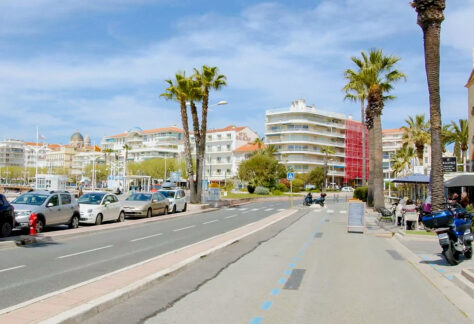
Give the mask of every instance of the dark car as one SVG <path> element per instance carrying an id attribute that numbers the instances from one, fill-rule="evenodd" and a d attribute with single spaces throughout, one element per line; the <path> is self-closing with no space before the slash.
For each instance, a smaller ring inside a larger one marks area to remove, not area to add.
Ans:
<path id="1" fill-rule="evenodd" d="M 0 237 L 5 237 L 10 235 L 12 231 L 14 220 L 14 208 L 7 200 L 4 195 L 0 194 Z"/>

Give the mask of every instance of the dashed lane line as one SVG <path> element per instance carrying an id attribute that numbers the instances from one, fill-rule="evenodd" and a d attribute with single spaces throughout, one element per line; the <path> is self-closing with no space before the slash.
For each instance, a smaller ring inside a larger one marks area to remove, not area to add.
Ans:
<path id="1" fill-rule="evenodd" d="M 70 257 L 79 255 L 96 251 L 113 247 L 113 245 L 108 245 L 106 246 L 105 246 L 98 248 L 88 250 L 75 253 L 61 256 L 59 257 L 57 257 L 57 259 L 61 259 Z"/>
<path id="2" fill-rule="evenodd" d="M 218 219 L 216 219 L 214 220 L 202 223 L 204 225 L 216 222 L 218 222 Z"/>
<path id="3" fill-rule="evenodd" d="M 195 227 L 196 227 L 196 225 L 192 225 L 190 226 L 189 226 L 173 230 L 173 232 L 176 232 L 188 229 Z"/>
<path id="4" fill-rule="evenodd" d="M 25 265 L 21 265 L 19 266 L 12 267 L 10 268 L 2 269 L 1 268 L 0 273 L 3 272 L 4 272 L 17 269 L 25 267 Z"/>
<path id="5" fill-rule="evenodd" d="M 134 239 L 130 240 L 130 242 L 134 242 L 150 238 L 160 236 L 164 234 L 162 233 L 158 233 L 156 234 L 155 234 L 147 236 Z"/>
<path id="6" fill-rule="evenodd" d="M 229 216 L 223 218 L 227 219 L 232 218 L 237 216 L 239 215 L 236 214 L 232 215 Z"/>

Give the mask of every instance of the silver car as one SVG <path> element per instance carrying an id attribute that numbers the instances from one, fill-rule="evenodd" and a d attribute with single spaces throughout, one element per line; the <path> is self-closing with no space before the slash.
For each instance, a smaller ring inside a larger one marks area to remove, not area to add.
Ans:
<path id="1" fill-rule="evenodd" d="M 66 224 L 71 228 L 77 228 L 79 224 L 79 220 L 80 216 L 77 202 L 73 196 L 67 191 L 33 191 L 24 194 L 18 197 L 11 203 L 14 207 L 15 221 L 15 227 L 21 229 L 28 229 L 29 218 L 32 213 L 36 213 L 38 218 L 37 221 L 37 233 L 42 232 L 46 226 Z"/>
<path id="2" fill-rule="evenodd" d="M 135 193 L 130 195 L 122 204 L 122 209 L 126 216 L 144 216 L 148 217 L 148 218 L 161 213 L 168 214 L 169 208 L 169 201 L 161 193 L 157 192 L 153 192 L 151 193 Z"/>

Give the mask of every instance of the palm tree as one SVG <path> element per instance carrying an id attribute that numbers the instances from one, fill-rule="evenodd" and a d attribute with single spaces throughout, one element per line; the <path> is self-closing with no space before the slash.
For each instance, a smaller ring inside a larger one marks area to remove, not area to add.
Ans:
<path id="1" fill-rule="evenodd" d="M 185 72 L 179 72 L 175 74 L 175 80 L 164 80 L 169 86 L 164 90 L 166 91 L 159 96 L 161 96 L 168 100 L 174 100 L 179 102 L 181 117 L 184 133 L 185 157 L 187 168 L 187 174 L 191 192 L 191 202 L 196 204 L 196 188 L 193 184 L 194 180 L 194 171 L 193 166 L 189 132 L 188 117 L 186 105 L 187 97 L 189 90 L 190 83 L 188 78 L 186 78 Z"/>
<path id="2" fill-rule="evenodd" d="M 364 62 L 357 58 L 351 57 L 352 61 L 356 64 L 359 69 L 357 72 L 350 69 L 348 69 L 344 72 L 344 76 L 348 83 L 344 86 L 343 90 L 346 94 L 344 98 L 346 100 L 350 100 L 355 102 L 360 100 L 361 106 L 361 130 L 362 152 L 362 184 L 365 185 L 367 177 L 366 172 L 366 160 L 365 121 L 365 101 L 367 97 L 368 93 L 366 88 L 361 81 L 359 74 L 361 70 L 364 66 Z"/>
<path id="3" fill-rule="evenodd" d="M 113 153 L 114 151 L 113 149 L 107 148 L 106 149 L 102 149 L 103 154 L 104 152 L 105 158 L 105 165 L 107 166 L 109 154 Z"/>
<path id="4" fill-rule="evenodd" d="M 417 14 L 417 23 L 422 28 L 424 41 L 425 68 L 427 77 L 428 85 L 430 108 L 431 134 L 431 199 L 433 211 L 438 211 L 444 209 L 444 189 L 442 163 L 442 141 L 440 95 L 439 82 L 440 56 L 440 42 L 441 24 L 444 19 L 445 0 L 414 0 L 411 4 L 416 10 Z"/>
<path id="5" fill-rule="evenodd" d="M 327 187 L 327 183 L 328 167 L 328 160 L 329 154 L 335 154 L 335 152 L 333 148 L 329 146 L 324 146 L 321 148 L 321 152 L 325 154 L 324 163 L 324 168 L 325 184 L 324 189 L 328 188 Z"/>
<path id="6" fill-rule="evenodd" d="M 250 144 L 257 145 L 258 150 L 262 150 L 261 149 L 264 144 L 264 139 L 263 137 L 261 138 L 258 137 Z"/>
<path id="7" fill-rule="evenodd" d="M 401 126 L 404 131 L 403 138 L 403 143 L 415 146 L 419 163 L 423 165 L 424 148 L 427 143 L 428 145 L 430 141 L 429 126 L 430 122 L 425 120 L 425 115 L 416 115 L 414 119 L 411 115 L 405 122 L 406 122 L 408 126 Z"/>
<path id="8" fill-rule="evenodd" d="M 394 156 L 392 157 L 391 162 L 394 171 L 396 175 L 403 174 L 405 174 L 406 170 L 412 169 L 411 168 L 411 161 L 416 157 L 416 153 L 415 149 L 411 146 L 407 144 L 404 144 L 401 148 L 397 150 Z"/>
<path id="9" fill-rule="evenodd" d="M 201 89 L 202 102 L 200 138 L 200 145 L 196 147 L 196 160 L 203 161 L 206 147 L 207 129 L 207 118 L 209 103 L 210 90 L 219 90 L 226 86 L 226 76 L 219 73 L 218 68 L 205 65 L 202 65 L 201 70 L 195 69 L 193 77 Z M 200 184 L 203 172 L 202 167 L 201 161 L 197 170 L 197 174 L 198 192 L 200 193 L 201 188 Z M 199 195 L 200 200 L 200 194 Z"/>
<path id="10" fill-rule="evenodd" d="M 465 173 L 467 168 L 466 157 L 466 153 L 468 149 L 469 136 L 468 123 L 466 119 L 459 119 L 459 125 L 452 121 L 450 126 L 452 133 L 452 141 L 457 145 L 461 152 L 461 157 L 463 164 L 463 170 Z"/>
<path id="11" fill-rule="evenodd" d="M 373 171 L 371 170 L 371 177 L 373 182 L 372 189 L 374 200 L 374 208 L 384 207 L 383 184 L 382 143 L 382 137 L 381 116 L 385 101 L 395 98 L 392 96 L 384 96 L 393 89 L 393 83 L 402 79 L 406 79 L 405 75 L 394 68 L 395 64 L 401 59 L 394 56 L 384 56 L 383 50 L 371 50 L 368 55 L 363 52 L 361 53 L 364 63 L 358 77 L 368 91 L 366 115 L 366 122 L 369 129 L 369 141 L 372 137 L 371 150 L 372 150 L 371 159 L 373 162 Z"/>
<path id="12" fill-rule="evenodd" d="M 264 153 L 270 156 L 274 156 L 277 152 L 278 154 L 278 149 L 276 145 L 270 144 L 266 146 L 264 150 Z"/>

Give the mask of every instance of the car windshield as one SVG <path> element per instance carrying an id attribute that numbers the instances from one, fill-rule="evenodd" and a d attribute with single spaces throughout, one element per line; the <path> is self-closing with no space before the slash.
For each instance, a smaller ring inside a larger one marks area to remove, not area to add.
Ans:
<path id="1" fill-rule="evenodd" d="M 175 194 L 175 192 L 173 191 L 159 191 L 161 194 L 167 198 L 174 198 Z"/>
<path id="2" fill-rule="evenodd" d="M 48 197 L 48 195 L 37 194 L 27 193 L 16 198 L 12 203 L 15 204 L 37 205 L 42 205 L 44 202 Z"/>
<path id="3" fill-rule="evenodd" d="M 103 193 L 86 193 L 78 199 L 78 203 L 80 204 L 84 204 L 99 205 L 101 202 L 105 194 Z"/>
<path id="4" fill-rule="evenodd" d="M 131 195 L 125 200 L 130 201 L 147 201 L 151 200 L 152 195 L 150 194 L 136 193 Z"/>

